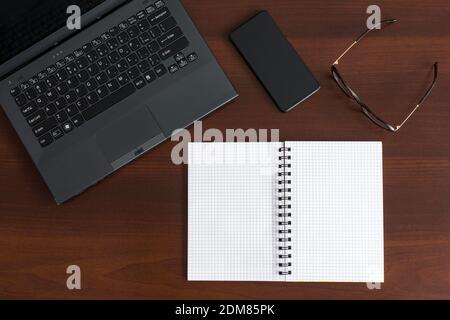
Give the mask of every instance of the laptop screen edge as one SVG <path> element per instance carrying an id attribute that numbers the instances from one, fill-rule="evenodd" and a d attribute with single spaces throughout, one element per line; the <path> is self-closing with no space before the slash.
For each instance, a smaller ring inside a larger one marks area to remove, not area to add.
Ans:
<path id="1" fill-rule="evenodd" d="M 69 30 L 64 26 L 31 46 L 7 61 L 0 65 L 0 81 L 19 69 L 26 64 L 30 62 L 49 50 L 53 48 L 61 42 L 78 33 L 80 30 L 73 31 Z M 82 20 L 84 25 L 89 25 L 111 11 L 125 3 L 130 2 L 130 0 L 109 0 L 100 4 L 84 14 L 82 14 Z"/>

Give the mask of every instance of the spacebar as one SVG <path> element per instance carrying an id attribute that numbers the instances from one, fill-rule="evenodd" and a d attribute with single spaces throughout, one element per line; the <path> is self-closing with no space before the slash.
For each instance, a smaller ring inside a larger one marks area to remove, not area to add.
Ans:
<path id="1" fill-rule="evenodd" d="M 85 120 L 89 120 L 108 109 L 114 105 L 121 101 L 135 92 L 136 90 L 132 83 L 130 83 L 116 91 L 99 102 L 93 105 L 84 111 L 82 113 Z"/>

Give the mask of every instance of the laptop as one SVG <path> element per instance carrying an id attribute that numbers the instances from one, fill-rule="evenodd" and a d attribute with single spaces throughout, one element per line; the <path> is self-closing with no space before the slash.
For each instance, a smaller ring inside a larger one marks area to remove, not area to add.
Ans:
<path id="1" fill-rule="evenodd" d="M 170 137 L 175 130 L 184 128 L 235 98 L 237 94 L 183 7 L 179 0 L 64 0 L 52 1 L 30 0 L 2 1 L 0 17 L 0 103 L 55 199 L 60 204 L 75 196 Z M 66 22 L 70 16 L 66 11 L 69 5 L 77 5 L 81 10 L 81 30 L 69 30 Z"/>

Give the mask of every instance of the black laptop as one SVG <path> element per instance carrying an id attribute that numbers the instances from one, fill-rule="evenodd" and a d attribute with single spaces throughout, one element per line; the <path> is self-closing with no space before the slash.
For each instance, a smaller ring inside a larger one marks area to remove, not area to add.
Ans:
<path id="1" fill-rule="evenodd" d="M 0 25 L 0 102 L 6 114 L 44 179 L 57 203 L 61 203 L 76 195 L 171 136 L 173 131 L 187 126 L 235 98 L 237 94 L 181 4 L 178 0 L 57 0 L 7 0 L 1 2 Z M 77 5 L 81 10 L 81 30 L 70 30 L 65 24 L 69 16 L 66 12 L 69 5 Z"/>

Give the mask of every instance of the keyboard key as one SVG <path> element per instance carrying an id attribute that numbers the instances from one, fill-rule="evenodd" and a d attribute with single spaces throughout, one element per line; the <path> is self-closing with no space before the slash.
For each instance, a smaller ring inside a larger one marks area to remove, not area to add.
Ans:
<path id="1" fill-rule="evenodd" d="M 84 82 L 88 80 L 90 77 L 89 72 L 86 70 L 82 70 L 81 72 L 77 73 L 77 78 L 80 82 Z"/>
<path id="2" fill-rule="evenodd" d="M 128 65 L 126 61 L 123 59 L 117 63 L 116 66 L 118 68 L 119 72 L 123 72 L 127 70 L 128 69 Z"/>
<path id="3" fill-rule="evenodd" d="M 159 54 L 162 60 L 166 60 L 172 56 L 179 52 L 188 46 L 189 44 L 188 40 L 184 37 L 182 37 L 177 40 L 159 52 Z"/>
<path id="4" fill-rule="evenodd" d="M 84 52 L 88 52 L 92 50 L 93 49 L 93 45 L 90 43 L 86 43 L 86 44 L 82 46 L 82 48 Z"/>
<path id="5" fill-rule="evenodd" d="M 99 85 L 101 85 L 107 82 L 108 81 L 108 77 L 105 72 L 102 72 L 96 76 L 95 79 Z"/>
<path id="6" fill-rule="evenodd" d="M 168 8 L 162 8 L 154 13 L 148 17 L 148 20 L 152 26 L 158 24 L 170 16 L 170 12 Z"/>
<path id="7" fill-rule="evenodd" d="M 134 79 L 140 75 L 140 73 L 137 67 L 134 67 L 130 69 L 127 73 L 130 78 L 130 79 Z"/>
<path id="8" fill-rule="evenodd" d="M 164 1 L 160 0 L 159 0 L 154 3 L 156 4 L 154 4 L 157 9 L 158 9 L 164 6 L 165 5 Z"/>
<path id="9" fill-rule="evenodd" d="M 112 92 L 120 88 L 120 86 L 117 80 L 114 79 L 112 80 L 106 84 L 106 85 L 110 92 Z"/>
<path id="10" fill-rule="evenodd" d="M 82 98 L 76 102 L 75 105 L 77 108 L 77 109 L 81 111 L 85 109 L 89 106 L 89 102 L 84 98 Z"/>
<path id="11" fill-rule="evenodd" d="M 32 87 L 33 86 L 40 80 L 36 77 L 32 77 L 29 79 L 29 83 Z"/>
<path id="12" fill-rule="evenodd" d="M 52 137 L 55 141 L 56 140 L 62 137 L 64 134 L 61 128 L 58 127 L 58 128 L 53 129 L 51 132 Z"/>
<path id="13" fill-rule="evenodd" d="M 132 25 L 138 22 L 138 21 L 137 17 L 133 15 L 134 16 L 129 17 L 127 20 L 127 22 L 131 25 Z"/>
<path id="14" fill-rule="evenodd" d="M 128 44 L 129 48 L 130 46 L 131 51 L 135 51 L 140 48 L 141 44 L 139 40 L 139 39 L 135 38 L 137 39 L 132 39 Z"/>
<path id="15" fill-rule="evenodd" d="M 127 74 L 125 73 L 117 77 L 118 82 L 120 86 L 122 86 L 126 85 L 129 81 L 130 80 Z"/>
<path id="16" fill-rule="evenodd" d="M 110 39 L 111 37 L 111 35 L 107 32 L 105 33 L 104 33 L 99 37 L 103 40 L 101 41 L 106 41 Z"/>
<path id="17" fill-rule="evenodd" d="M 176 20 L 172 17 L 169 18 L 160 23 L 160 25 L 159 25 L 162 31 L 165 32 L 169 31 L 171 29 L 176 26 Z"/>
<path id="18" fill-rule="evenodd" d="M 61 123 L 67 120 L 68 118 L 68 117 L 67 113 L 63 110 L 59 112 L 55 115 L 56 120 L 60 123 Z"/>
<path id="19" fill-rule="evenodd" d="M 117 49 L 119 46 L 120 45 L 117 39 L 114 38 L 110 40 L 107 43 L 108 48 L 112 51 Z"/>
<path id="20" fill-rule="evenodd" d="M 145 60 L 144 60 L 140 62 L 139 62 L 137 66 L 141 73 L 143 73 L 150 69 L 151 67 L 149 63 Z"/>
<path id="21" fill-rule="evenodd" d="M 31 115 L 34 112 L 38 110 L 38 108 L 35 102 L 31 102 L 21 109 L 22 114 L 25 116 Z"/>
<path id="22" fill-rule="evenodd" d="M 128 42 L 130 38 L 129 37 L 127 33 L 125 32 L 123 32 L 119 34 L 117 38 L 120 44 L 124 44 Z"/>
<path id="23" fill-rule="evenodd" d="M 133 53 L 128 56 L 127 56 L 126 60 L 129 65 L 132 66 L 139 62 L 139 59 L 137 55 L 135 54 L 137 53 Z"/>
<path id="24" fill-rule="evenodd" d="M 62 68 L 66 65 L 66 61 L 62 59 L 62 60 L 57 61 L 56 64 L 55 64 L 58 69 Z"/>
<path id="25" fill-rule="evenodd" d="M 129 27 L 129 25 L 127 21 L 122 21 L 124 22 L 121 22 L 118 26 L 120 30 L 124 30 Z"/>
<path id="26" fill-rule="evenodd" d="M 49 116 L 50 116 L 56 113 L 57 111 L 57 109 L 53 103 L 46 105 L 44 109 L 44 110 L 48 117 Z"/>
<path id="27" fill-rule="evenodd" d="M 141 32 L 145 32 L 146 30 L 150 28 L 150 25 L 148 21 L 146 20 L 142 20 L 140 21 L 139 21 L 137 25 L 139 29 Z"/>
<path id="28" fill-rule="evenodd" d="M 65 109 L 66 113 L 71 117 L 76 116 L 74 115 L 78 114 L 78 110 L 76 106 L 75 105 L 71 105 Z"/>
<path id="29" fill-rule="evenodd" d="M 142 60 L 147 58 L 150 54 L 150 53 L 146 47 L 143 47 L 136 51 L 136 52 L 139 58 L 140 59 Z"/>
<path id="30" fill-rule="evenodd" d="M 86 100 L 87 100 L 89 104 L 95 104 L 99 99 L 99 98 L 96 92 L 92 92 L 90 93 L 86 96 Z"/>
<path id="31" fill-rule="evenodd" d="M 94 78 L 92 78 L 88 80 L 84 83 L 86 87 L 89 90 L 87 91 L 92 91 L 97 87 L 97 83 Z"/>
<path id="32" fill-rule="evenodd" d="M 144 10 L 149 14 L 150 14 L 156 11 L 156 7 L 152 5 L 151 5 Z"/>
<path id="33" fill-rule="evenodd" d="M 97 64 L 93 64 L 91 65 L 86 69 L 89 73 L 91 77 L 97 75 L 100 71 L 100 69 Z"/>
<path id="34" fill-rule="evenodd" d="M 57 122 L 55 118 L 53 117 L 51 117 L 49 118 L 37 126 L 33 128 L 33 130 L 34 134 L 38 137 L 42 135 L 53 128 L 57 126 Z"/>
<path id="35" fill-rule="evenodd" d="M 95 47 L 99 47 L 97 46 L 101 45 L 102 42 L 100 38 L 97 38 L 93 40 L 92 39 L 91 44 Z"/>
<path id="36" fill-rule="evenodd" d="M 98 53 L 94 50 L 89 52 L 88 52 L 86 56 L 90 63 L 92 63 L 96 61 L 99 57 Z"/>
<path id="37" fill-rule="evenodd" d="M 88 91 L 85 85 L 82 84 L 76 88 L 75 91 L 77 93 L 78 97 L 82 97 L 85 96 L 88 92 Z"/>
<path id="38" fill-rule="evenodd" d="M 26 97 L 30 100 L 32 100 L 37 97 L 38 93 L 35 88 L 32 87 L 25 91 L 25 93 Z"/>
<path id="39" fill-rule="evenodd" d="M 62 127 L 65 133 L 68 133 L 73 130 L 73 123 L 70 121 L 68 121 L 62 125 Z"/>
<path id="40" fill-rule="evenodd" d="M 137 78 L 133 81 L 134 85 L 138 90 L 143 88 L 144 86 L 145 88 L 146 83 L 144 79 L 145 78 L 140 77 L 138 78 Z"/>
<path id="41" fill-rule="evenodd" d="M 168 68 L 170 73 L 172 74 L 178 71 L 179 69 L 178 65 L 176 64 L 172 64 L 174 65 L 169 66 L 169 68 Z"/>
<path id="42" fill-rule="evenodd" d="M 29 125 L 32 126 L 33 126 L 44 120 L 46 117 L 44 110 L 39 110 L 30 116 L 26 119 Z"/>
<path id="43" fill-rule="evenodd" d="M 133 84 L 129 83 L 107 97 L 84 111 L 83 112 L 83 117 L 87 120 L 89 120 L 113 106 L 119 102 L 123 100 L 135 92 L 136 90 Z"/>
<path id="44" fill-rule="evenodd" d="M 178 64 L 180 68 L 184 68 L 186 65 L 187 67 L 188 61 L 185 59 L 181 59 L 178 63 Z"/>
<path id="45" fill-rule="evenodd" d="M 66 62 L 66 64 L 73 62 L 75 59 L 74 55 L 72 54 L 67 55 L 64 59 Z"/>
<path id="46" fill-rule="evenodd" d="M 65 93 L 69 91 L 69 88 L 67 84 L 66 83 L 62 83 L 60 84 L 55 87 L 57 91 L 60 95 L 64 95 Z"/>
<path id="47" fill-rule="evenodd" d="M 38 73 L 38 79 L 42 80 L 43 79 L 47 76 L 47 75 L 46 71 L 42 71 Z"/>
<path id="48" fill-rule="evenodd" d="M 52 75 L 48 77 L 47 78 L 45 81 L 46 85 L 51 88 L 51 87 L 55 86 L 59 82 L 57 77 L 54 75 Z"/>
<path id="49" fill-rule="evenodd" d="M 164 65 L 161 64 L 161 65 L 156 66 L 154 69 L 154 70 L 158 77 L 160 77 L 167 73 L 167 70 Z"/>
<path id="50" fill-rule="evenodd" d="M 156 27 L 151 28 L 149 32 L 152 38 L 156 38 L 160 36 L 162 33 L 159 27 L 158 26 L 154 26 Z"/>
<path id="51" fill-rule="evenodd" d="M 69 76 L 74 75 L 78 72 L 78 67 L 74 64 L 76 63 L 72 63 L 68 65 L 65 69 L 67 72 L 67 73 Z"/>
<path id="52" fill-rule="evenodd" d="M 157 42 L 158 41 L 154 41 L 152 42 L 148 45 L 148 49 L 149 49 L 151 53 L 157 53 L 160 48 Z"/>
<path id="53" fill-rule="evenodd" d="M 101 58 L 101 59 L 97 61 L 97 64 L 101 70 L 103 70 L 107 68 L 110 64 L 110 63 L 106 57 L 105 57 Z"/>
<path id="54" fill-rule="evenodd" d="M 160 60 L 159 56 L 155 54 L 155 55 L 152 56 L 148 59 L 150 63 L 153 67 L 159 64 L 161 60 Z"/>
<path id="55" fill-rule="evenodd" d="M 119 27 L 115 26 L 116 27 L 112 27 L 109 31 L 110 35 L 113 37 L 117 36 L 120 32 L 120 31 Z"/>
<path id="56" fill-rule="evenodd" d="M 109 78 L 110 79 L 115 78 L 119 73 L 118 69 L 114 66 L 109 67 L 106 71 L 106 73 Z"/>
<path id="57" fill-rule="evenodd" d="M 46 92 L 46 97 L 51 101 L 55 100 L 58 96 L 58 94 L 56 90 L 54 89 L 50 89 L 50 90 Z"/>
<path id="58" fill-rule="evenodd" d="M 109 92 L 108 91 L 107 87 L 105 85 L 101 85 L 103 86 L 98 87 L 95 92 L 97 93 L 100 99 L 102 99 L 107 96 Z"/>
<path id="59" fill-rule="evenodd" d="M 143 10 L 141 11 L 139 11 L 136 15 L 137 18 L 141 20 L 141 19 L 145 18 L 146 14 L 147 13 Z"/>
<path id="60" fill-rule="evenodd" d="M 107 46 L 104 44 L 103 44 L 99 46 L 96 50 L 99 56 L 102 57 L 106 56 L 109 51 Z"/>
<path id="61" fill-rule="evenodd" d="M 198 57 L 196 53 L 191 53 L 187 56 L 187 60 L 190 62 L 194 62 L 193 61 L 197 60 Z"/>
<path id="62" fill-rule="evenodd" d="M 83 57 L 79 58 L 76 62 L 77 65 L 80 70 L 83 69 L 89 65 L 89 62 L 87 58 L 86 57 Z"/>
<path id="63" fill-rule="evenodd" d="M 78 49 L 74 51 L 74 56 L 77 58 L 81 57 L 84 53 L 85 52 L 81 49 Z"/>
<path id="64" fill-rule="evenodd" d="M 25 82 L 24 82 L 20 84 L 20 89 L 23 91 L 27 90 L 30 86 L 29 83 Z"/>
<path id="65" fill-rule="evenodd" d="M 128 45 L 124 44 L 126 45 L 121 46 L 118 50 L 118 52 L 121 56 L 121 57 L 125 58 L 124 57 L 128 56 L 128 53 L 129 55 L 131 51 L 130 50 L 128 46 Z"/>
<path id="66" fill-rule="evenodd" d="M 48 98 L 47 100 L 46 96 L 41 96 L 39 97 L 35 100 L 36 102 L 37 107 L 40 108 L 44 107 L 48 102 Z"/>
<path id="67" fill-rule="evenodd" d="M 176 27 L 158 38 L 158 43 L 161 47 L 165 47 L 170 44 L 174 42 L 177 39 L 183 34 L 180 28 L 178 27 Z"/>
<path id="68" fill-rule="evenodd" d="M 67 71 L 64 69 L 62 69 L 58 71 L 55 74 L 56 78 L 57 76 L 58 81 L 65 81 L 63 80 L 67 79 L 68 75 Z"/>
<path id="69" fill-rule="evenodd" d="M 43 82 L 38 83 L 35 87 L 35 88 L 39 94 L 41 94 L 45 93 L 45 92 L 48 88 L 46 84 Z"/>
<path id="70" fill-rule="evenodd" d="M 144 77 L 147 82 L 150 83 L 156 80 L 157 78 L 156 74 L 152 71 L 151 70 L 143 75 L 145 76 Z"/>
<path id="71" fill-rule="evenodd" d="M 59 110 L 63 109 L 66 105 L 67 107 L 67 102 L 65 98 L 63 97 L 59 97 L 61 98 L 56 99 L 54 103 L 54 104 L 58 109 Z"/>
<path id="72" fill-rule="evenodd" d="M 133 26 L 128 29 L 127 30 L 128 35 L 132 38 L 136 37 L 138 36 L 140 32 L 138 27 L 134 25 L 135 26 Z"/>
<path id="73" fill-rule="evenodd" d="M 20 93 L 20 91 L 19 87 L 15 87 L 10 90 L 10 94 L 15 97 L 16 96 Z"/>
<path id="74" fill-rule="evenodd" d="M 177 53 L 174 57 L 174 58 L 177 63 L 183 59 L 185 59 L 185 55 L 181 52 Z"/>
<path id="75" fill-rule="evenodd" d="M 48 74 L 54 74 L 52 73 L 56 72 L 57 68 L 56 70 L 56 66 L 52 65 L 51 65 L 47 67 L 46 70 Z"/>
<path id="76" fill-rule="evenodd" d="M 52 138 L 51 134 L 47 134 L 39 138 L 39 142 L 42 147 L 45 147 L 49 145 L 53 142 L 53 138 Z"/>
<path id="77" fill-rule="evenodd" d="M 67 84 L 70 89 L 72 89 L 76 88 L 79 84 L 79 82 L 76 76 L 74 76 L 72 77 L 67 80 Z"/>
<path id="78" fill-rule="evenodd" d="M 84 120 L 81 114 L 79 114 L 77 115 L 72 118 L 73 124 L 74 124 L 76 128 L 77 127 L 81 126 L 84 122 Z"/>
<path id="79" fill-rule="evenodd" d="M 149 43 L 152 39 L 149 33 L 147 32 L 142 33 L 144 34 L 139 35 L 139 37 L 138 38 L 142 45 L 145 45 Z"/>
<path id="80" fill-rule="evenodd" d="M 67 93 L 66 92 L 65 96 L 64 96 L 68 103 L 68 104 L 72 104 L 73 103 L 77 100 L 77 96 L 75 92 L 73 91 L 71 91 Z"/>

